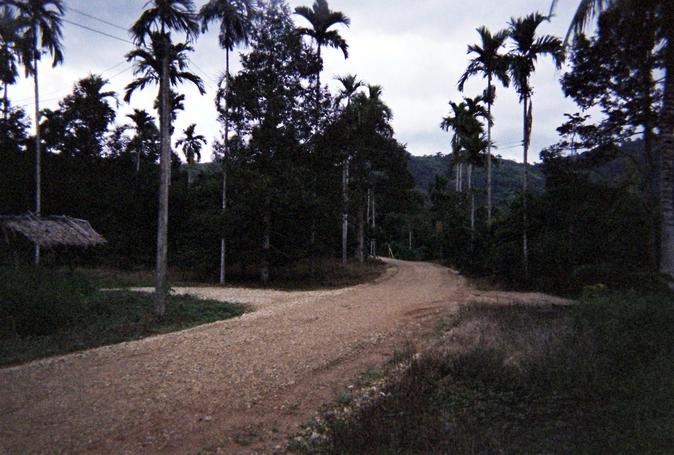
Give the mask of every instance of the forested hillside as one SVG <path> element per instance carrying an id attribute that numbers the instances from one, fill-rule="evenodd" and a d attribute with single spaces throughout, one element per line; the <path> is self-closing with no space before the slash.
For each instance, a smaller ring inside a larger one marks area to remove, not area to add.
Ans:
<path id="1" fill-rule="evenodd" d="M 456 172 L 452 165 L 452 155 L 435 154 L 437 155 L 416 156 L 410 155 L 408 161 L 408 168 L 414 179 L 416 188 L 425 192 L 434 184 L 436 175 L 448 177 L 450 182 L 450 186 L 454 186 L 456 182 Z M 493 171 L 493 197 L 496 205 L 507 205 L 521 190 L 522 164 L 512 160 L 500 159 L 495 164 Z M 541 193 L 544 188 L 544 178 L 539 165 L 534 164 L 529 166 L 530 178 L 530 188 L 533 193 Z M 475 168 L 473 177 L 477 188 L 486 188 L 486 170 L 482 168 Z"/>

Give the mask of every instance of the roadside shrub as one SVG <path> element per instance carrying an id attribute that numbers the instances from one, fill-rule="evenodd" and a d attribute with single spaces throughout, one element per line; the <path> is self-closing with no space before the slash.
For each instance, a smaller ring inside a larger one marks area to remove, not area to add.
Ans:
<path id="1" fill-rule="evenodd" d="M 76 324 L 78 320 L 85 318 L 88 310 L 88 297 L 95 291 L 95 287 L 89 279 L 79 273 L 61 272 L 40 268 L 0 268 L 0 329 L 1 334 L 17 336 L 46 335 Z"/>
<path id="2" fill-rule="evenodd" d="M 644 294 L 655 295 L 660 295 L 669 293 L 669 281 L 666 276 L 654 271 L 629 270 L 616 266 L 612 266 L 608 264 L 592 264 L 577 267 L 573 270 L 571 281 L 571 287 L 578 290 L 583 289 L 587 286 L 592 286 L 602 284 L 614 290 L 633 291 L 637 291 Z"/>

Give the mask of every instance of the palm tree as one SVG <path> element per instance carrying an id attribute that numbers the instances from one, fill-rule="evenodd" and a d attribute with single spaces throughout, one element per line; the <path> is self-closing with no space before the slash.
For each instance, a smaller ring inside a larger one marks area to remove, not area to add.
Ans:
<path id="1" fill-rule="evenodd" d="M 180 43 L 175 45 L 171 43 L 170 31 L 185 33 L 188 43 L 198 36 L 199 29 L 192 0 L 150 0 L 142 14 L 133 25 L 130 31 L 137 48 L 127 55 L 128 60 L 140 59 L 134 73 L 141 76 L 136 88 L 142 88 L 150 82 L 159 84 L 160 108 L 159 112 L 161 144 L 160 151 L 160 177 L 156 268 L 155 311 L 160 318 L 165 314 L 168 290 L 167 275 L 167 251 L 168 205 L 171 154 L 169 92 L 170 86 L 185 78 L 195 83 L 203 95 L 204 91 L 197 77 L 186 72 L 186 57 L 184 53 L 190 47 Z M 144 47 L 149 39 L 152 44 L 151 48 Z M 127 87 L 127 98 L 134 89 Z"/>
<path id="2" fill-rule="evenodd" d="M 330 10 L 327 0 L 315 0 L 311 8 L 302 6 L 296 8 L 295 13 L 304 18 L 310 23 L 311 27 L 307 28 L 302 27 L 297 30 L 302 34 L 308 36 L 316 43 L 317 51 L 316 88 L 316 113 L 317 119 L 320 118 L 320 74 L 323 68 L 322 59 L 322 47 L 325 46 L 341 49 L 345 58 L 348 58 L 348 44 L 336 30 L 331 30 L 332 27 L 341 24 L 348 27 L 350 24 L 350 19 L 341 12 Z"/>
<path id="3" fill-rule="evenodd" d="M 119 105 L 117 95 L 114 91 L 105 90 L 109 82 L 100 75 L 91 74 L 79 80 L 75 85 L 72 93 L 64 98 L 60 103 L 60 110 L 66 113 L 65 118 L 68 131 L 65 135 L 69 144 L 64 149 L 65 155 L 76 155 L 80 157 L 89 159 L 100 156 L 102 152 L 103 137 L 108 130 L 109 125 L 116 119 L 115 107 Z"/>
<path id="4" fill-rule="evenodd" d="M 176 142 L 176 147 L 181 147 L 186 159 L 188 166 L 187 172 L 188 176 L 188 186 L 190 186 L 192 182 L 192 169 L 193 165 L 201 160 L 201 150 L 203 145 L 207 144 L 206 138 L 202 135 L 195 133 L 196 124 L 190 124 L 183 132 L 184 136 Z"/>
<path id="5" fill-rule="evenodd" d="M 225 88 L 221 96 L 225 99 L 225 107 L 220 109 L 225 129 L 223 140 L 224 144 L 222 170 L 223 174 L 222 195 L 222 213 L 224 218 L 226 211 L 227 200 L 226 196 L 227 174 L 226 163 L 229 153 L 229 111 L 227 103 L 231 78 L 229 62 L 230 54 L 236 46 L 248 43 L 254 9 L 252 0 L 211 0 L 200 9 L 199 14 L 201 18 L 203 32 L 207 31 L 209 22 L 220 20 L 219 38 L 220 46 L 225 49 L 226 67 L 224 78 Z M 225 285 L 226 273 L 226 242 L 224 228 L 221 237 L 220 272 L 219 280 L 221 285 Z"/>
<path id="6" fill-rule="evenodd" d="M 311 28 L 301 27 L 298 30 L 300 34 L 310 37 L 316 44 L 317 49 L 315 99 L 316 104 L 315 113 L 315 130 L 319 129 L 321 113 L 321 91 L 320 74 L 323 68 L 322 53 L 322 47 L 326 46 L 341 49 L 345 58 L 348 58 L 348 44 L 336 30 L 330 30 L 334 26 L 342 24 L 348 27 L 351 20 L 341 12 L 330 10 L 327 0 L 315 0 L 311 8 L 304 6 L 296 7 L 294 12 L 308 21 Z M 314 262 L 316 229 L 315 214 L 312 213 L 310 240 L 311 248 L 311 275 L 314 276 Z M 343 167 L 343 186 L 348 185 L 348 164 L 345 160 Z M 346 264 L 345 244 L 343 245 L 342 262 Z M 315 191 L 317 177 L 314 174 L 312 185 Z M 342 222 L 348 226 L 348 220 Z M 343 238 L 347 235 L 343 231 Z M 344 191 L 344 195 L 348 196 Z"/>
<path id="7" fill-rule="evenodd" d="M 533 121 L 532 108 L 532 97 L 533 91 L 530 83 L 530 79 L 535 70 L 535 66 L 539 57 L 547 55 L 551 57 L 557 68 L 560 68 L 564 60 L 563 42 L 558 38 L 550 35 L 536 36 L 536 30 L 544 22 L 550 19 L 537 12 L 528 15 L 523 18 L 511 18 L 509 25 L 509 34 L 513 42 L 513 47 L 509 53 L 509 72 L 523 106 L 523 159 L 524 163 L 522 184 L 523 194 L 523 265 L 525 277 L 528 277 L 528 254 L 527 233 L 528 229 L 527 210 L 527 200 L 528 152 Z"/>
<path id="8" fill-rule="evenodd" d="M 393 130 L 390 125 L 393 115 L 390 107 L 385 104 L 381 98 L 383 91 L 381 85 L 371 84 L 367 84 L 367 94 L 366 103 L 364 103 L 365 116 L 369 122 L 369 125 L 373 131 L 384 136 L 389 137 L 393 137 Z"/>
<path id="9" fill-rule="evenodd" d="M 349 156 L 347 151 L 342 161 L 342 201 L 343 205 L 342 210 L 342 264 L 346 266 L 347 260 L 348 228 L 348 214 L 349 196 L 348 192 L 349 178 Z M 342 85 L 335 100 L 338 108 L 345 100 L 343 113 L 349 109 L 352 101 L 359 89 L 365 85 L 362 81 L 358 80 L 356 75 L 350 74 L 336 78 Z"/>
<path id="10" fill-rule="evenodd" d="M 8 86 L 14 84 L 18 76 L 17 57 L 21 44 L 19 32 L 20 23 L 16 18 L 12 9 L 6 6 L 0 12 L 0 81 L 3 85 L 3 117 L 6 122 L 9 114 Z"/>
<path id="11" fill-rule="evenodd" d="M 382 92 L 382 86 L 374 84 L 367 84 L 367 93 L 360 93 L 354 98 L 357 104 L 356 109 L 358 131 L 357 138 L 369 142 L 374 138 L 377 143 L 381 138 L 390 139 L 393 135 L 393 130 L 389 123 L 393 117 L 391 109 L 381 100 Z M 357 151 L 356 156 L 358 165 L 357 170 L 365 177 L 361 179 L 361 184 L 367 185 L 366 202 L 362 200 L 363 192 L 361 187 L 360 201 L 361 205 L 358 211 L 358 245 L 357 256 L 360 263 L 364 262 L 364 248 L 365 244 L 364 231 L 365 218 L 369 218 L 372 231 L 376 228 L 376 197 L 375 184 L 378 173 L 374 168 L 374 162 L 380 159 L 373 152 L 379 148 L 364 146 Z M 370 250 L 376 256 L 376 239 L 372 238 L 370 242 Z M 368 216 L 364 218 L 363 209 L 366 209 Z"/>
<path id="12" fill-rule="evenodd" d="M 660 271 L 674 278 L 674 193 L 671 189 L 674 185 L 674 11 L 670 0 L 657 0 L 653 2 L 649 2 L 647 6 L 633 0 L 580 0 L 579 5 L 574 15 L 565 39 L 565 45 L 571 36 L 575 36 L 583 32 L 592 19 L 602 11 L 611 8 L 625 9 L 636 8 L 652 8 L 655 17 L 659 18 L 659 35 L 664 39 L 663 64 L 665 70 L 663 103 L 660 119 L 660 134 L 661 138 L 660 153 L 660 182 L 661 232 Z M 552 0 L 550 13 L 554 12 L 558 0 Z M 669 284 L 674 290 L 674 280 Z"/>
<path id="13" fill-rule="evenodd" d="M 35 212 L 38 217 L 41 213 L 41 152 L 39 86 L 38 63 L 44 51 L 52 56 L 52 66 L 54 67 L 63 62 L 62 41 L 62 17 L 66 11 L 62 0 L 7 0 L 8 4 L 15 7 L 18 13 L 18 18 L 21 40 L 24 44 L 20 50 L 20 57 L 27 76 L 32 76 L 34 84 L 35 128 L 35 146 L 36 150 L 35 175 Z M 40 248 L 36 243 L 34 256 L 35 264 L 39 264 L 40 256 Z"/>
<path id="14" fill-rule="evenodd" d="M 495 97 L 495 88 L 492 83 L 495 78 L 501 82 L 504 87 L 508 87 L 509 83 L 507 56 L 499 53 L 508 36 L 508 31 L 500 31 L 494 35 L 484 26 L 477 29 L 481 39 L 481 45 L 468 45 L 468 53 L 476 54 L 461 77 L 458 84 L 459 91 L 463 91 L 464 85 L 469 77 L 480 74 L 487 79 L 487 87 L 485 91 L 484 98 L 487 105 L 488 117 L 491 118 L 491 112 Z M 489 121 L 487 125 L 487 184 L 488 226 L 492 221 L 492 180 L 491 145 L 491 130 L 493 121 Z"/>
<path id="15" fill-rule="evenodd" d="M 159 134 L 153 118 L 146 110 L 134 109 L 133 113 L 126 116 L 133 121 L 133 126 L 132 127 L 135 131 L 135 135 L 128 144 L 130 148 L 135 151 L 136 157 L 135 167 L 136 169 L 136 173 L 140 173 L 140 164 L 143 154 L 148 152 L 147 147 L 148 143 L 155 144 Z"/>
<path id="16" fill-rule="evenodd" d="M 339 106 L 343 101 L 346 101 L 346 105 L 349 106 L 352 99 L 361 87 L 365 87 L 365 83 L 358 79 L 356 75 L 349 74 L 337 77 L 336 80 L 340 82 L 342 86 L 341 86 L 337 95 L 335 99 L 335 103 Z"/>
<path id="17" fill-rule="evenodd" d="M 458 104 L 454 102 L 449 102 L 452 112 L 443 119 L 440 126 L 445 131 L 452 129 L 454 133 L 451 144 L 456 160 L 461 162 L 466 161 L 468 165 L 468 192 L 470 196 L 470 220 L 471 236 L 474 236 L 475 226 L 475 200 L 472 185 L 472 174 L 473 166 L 483 166 L 483 153 L 488 147 L 488 141 L 483 136 L 484 130 L 480 119 L 484 119 L 490 124 L 489 112 L 482 106 L 483 97 L 479 96 L 474 98 L 464 98 L 462 102 Z"/>

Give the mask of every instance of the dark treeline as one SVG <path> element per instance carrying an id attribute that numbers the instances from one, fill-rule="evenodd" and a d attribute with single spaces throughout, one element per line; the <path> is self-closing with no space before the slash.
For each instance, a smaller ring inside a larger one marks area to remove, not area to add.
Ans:
<path id="1" fill-rule="evenodd" d="M 227 274 L 255 274 L 267 282 L 277 269 L 291 263 L 305 262 L 310 276 L 319 258 L 345 256 L 360 261 L 387 248 L 387 238 L 402 236 L 404 227 L 382 221 L 408 209 L 414 183 L 407 169 L 407 151 L 393 136 L 391 109 L 382 101 L 382 88 L 359 81 L 355 76 L 341 77 L 339 92 L 333 95 L 319 81 L 322 63 L 317 45 L 342 48 L 346 56 L 348 48 L 334 28 L 336 16 L 348 25 L 348 18 L 327 9 L 327 3 L 318 0 L 311 8 L 297 8 L 313 28 L 299 29 L 293 23 L 291 10 L 282 2 L 260 3 L 238 11 L 248 47 L 241 53 L 242 71 L 237 74 L 223 77 L 216 101 L 223 125 L 223 137 L 212 145 L 217 162 L 207 165 L 197 164 L 206 141 L 195 124 L 182 131 L 173 131 L 171 159 L 168 236 L 169 264 L 192 274 L 194 279 L 216 281 L 220 272 L 221 238 L 225 239 Z M 106 90 L 107 80 L 91 74 L 76 83 L 71 94 L 63 98 L 56 109 L 41 111 L 41 134 L 42 214 L 64 214 L 87 219 L 109 242 L 99 251 L 80 254 L 79 261 L 123 268 L 150 268 L 155 260 L 161 147 L 161 129 L 152 113 L 139 109 L 123 118 L 115 110 L 118 94 Z M 0 213 L 11 214 L 35 210 L 35 138 L 29 135 L 29 119 L 21 106 L 12 106 L 8 99 L 0 130 Z M 125 100 L 132 102 L 131 93 L 159 80 L 162 37 L 156 36 L 127 55 L 136 65 L 137 78 L 127 88 Z M 172 46 L 171 77 L 200 84 L 197 77 L 187 72 L 185 56 L 190 47 L 179 43 Z M 171 119 L 183 114 L 182 96 L 174 87 L 170 93 Z M 231 51 L 235 41 L 221 35 L 222 46 Z M 217 9 L 204 17 L 204 24 L 219 18 Z"/>
<path id="2" fill-rule="evenodd" d="M 619 3 L 604 10 L 598 18 L 598 26 L 592 37 L 578 32 L 565 53 L 561 39 L 537 34 L 537 28 L 549 18 L 536 14 L 510 20 L 508 29 L 495 34 L 480 27 L 481 43 L 469 46 L 469 54 L 474 56 L 459 83 L 460 90 L 470 76 L 482 76 L 488 85 L 481 96 L 450 103 L 450 115 L 442 120 L 442 128 L 453 132 L 450 174 L 439 175 L 429 189 L 430 206 L 424 216 L 426 225 L 413 234 L 418 238 L 416 256 L 434 255 L 472 273 L 496 277 L 514 285 L 574 294 L 586 286 L 600 283 L 616 288 L 662 290 L 668 285 L 660 271 L 667 273 L 669 237 L 662 232 L 672 228 L 662 218 L 673 209 L 660 195 L 671 197 L 671 181 L 661 163 L 669 163 L 660 135 L 666 133 L 666 117 L 662 115 L 665 78 L 658 78 L 666 64 L 667 41 L 662 22 L 668 11 L 657 0 L 637 9 Z M 558 66 L 565 57 L 570 65 L 560 80 L 564 93 L 578 104 L 580 112 L 566 114 L 567 121 L 558 128 L 561 141 L 539 153 L 546 187 L 539 193 L 528 189 L 527 154 L 532 126 L 534 93 L 528 82 L 538 60 L 549 55 Z M 504 206 L 491 205 L 491 125 L 494 121 L 489 110 L 496 96 L 495 81 L 506 87 L 513 85 L 524 108 L 524 169 L 520 194 Z M 486 167 L 486 187 L 476 188 L 472 175 L 475 167 Z M 587 109 L 599 107 L 601 114 L 590 116 Z"/>
<path id="3" fill-rule="evenodd" d="M 153 6 L 131 29 L 137 46 L 126 55 L 135 65 L 135 80 L 129 84 L 123 98 L 129 103 L 134 92 L 155 84 L 162 86 L 155 104 L 157 115 L 139 109 L 122 119 L 115 109 L 117 94 L 107 91 L 104 78 L 94 74 L 81 79 L 55 109 L 40 111 L 40 138 L 30 137 L 28 115 L 5 96 L 0 136 L 0 213 L 20 213 L 35 209 L 37 187 L 41 190 L 41 212 L 86 218 L 110 241 L 103 250 L 81 256 L 94 264 L 146 268 L 163 263 L 157 252 L 166 245 L 171 265 L 190 272 L 195 279 L 224 282 L 231 274 L 258 276 L 264 283 L 289 264 L 305 264 L 307 278 L 313 277 L 322 257 L 364 261 L 368 255 L 390 255 L 412 259 L 440 259 L 469 272 L 498 277 L 516 285 L 573 293 L 589 284 L 602 283 L 617 286 L 661 286 L 659 271 L 667 272 L 671 254 L 668 190 L 671 167 L 666 146 L 665 85 L 670 78 L 657 77 L 668 66 L 667 10 L 656 0 L 639 9 L 616 5 L 603 11 L 593 36 L 577 34 L 567 48 L 558 37 L 540 34 L 540 26 L 550 19 L 537 13 L 510 20 L 506 29 L 494 34 L 484 27 L 478 29 L 481 42 L 468 47 L 471 60 L 458 85 L 461 91 L 469 78 L 483 77 L 483 93 L 453 102 L 440 127 L 451 133 L 449 168 L 424 191 L 417 191 L 408 169 L 408 152 L 395 138 L 391 124 L 392 112 L 383 100 L 382 89 L 348 74 L 338 78 L 339 89 L 333 94 L 321 81 L 324 52 L 340 52 L 348 58 L 348 45 L 337 31 L 350 23 L 346 15 L 330 10 L 325 0 L 291 11 L 284 2 L 209 1 L 198 14 L 191 2 L 174 0 L 162 6 L 183 19 L 184 44 L 154 30 L 162 17 Z M 182 131 L 173 131 L 172 120 L 184 114 L 179 82 L 190 82 L 202 89 L 200 78 L 189 72 L 187 55 L 197 34 L 216 23 L 219 28 L 224 72 L 215 101 L 222 125 L 222 136 L 211 144 L 215 163 L 198 164 L 206 140 L 195 123 Z M 559 68 L 565 58 L 569 64 L 561 79 L 563 93 L 575 100 L 581 111 L 567 114 L 567 121 L 558 128 L 561 140 L 540 153 L 544 191 L 528 167 L 536 95 L 530 81 L 538 65 L 548 59 Z M 492 138 L 492 108 L 497 99 L 497 90 L 515 89 L 522 108 L 524 164 L 515 189 L 495 186 L 493 175 L 500 166 L 492 151 L 499 138 Z M 3 10 L 3 83 L 6 96 L 28 56 L 7 31 L 15 10 Z M 229 58 L 240 45 L 241 72 L 230 74 Z M 162 244 L 162 218 L 168 212 L 168 236 Z M 42 184 L 36 187 L 35 170 L 41 170 Z M 586 110 L 596 107 L 602 112 L 591 117 Z M 170 191 L 161 183 L 170 176 Z M 161 205 L 168 193 L 168 211 Z"/>

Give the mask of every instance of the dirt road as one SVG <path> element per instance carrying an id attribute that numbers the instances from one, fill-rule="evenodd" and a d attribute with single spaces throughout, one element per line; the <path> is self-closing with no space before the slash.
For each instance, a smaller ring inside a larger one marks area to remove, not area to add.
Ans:
<path id="1" fill-rule="evenodd" d="M 240 318 L 213 323 L 188 330 L 44 360 L 0 370 L 0 453 L 269 453 L 325 402 L 332 400 L 359 372 L 386 359 L 400 342 L 432 330 L 439 313 L 451 311 L 457 304 L 475 298 L 461 277 L 444 268 L 433 264 L 392 261 L 385 275 L 373 283 L 332 291 L 291 292 L 222 288 L 197 288 L 176 290 L 206 297 L 249 304 L 254 310 Z"/>

